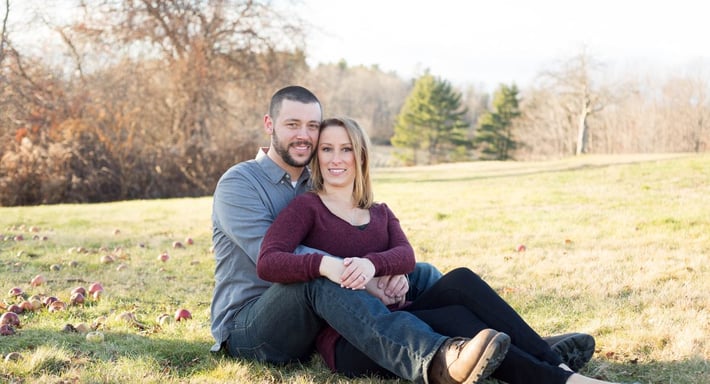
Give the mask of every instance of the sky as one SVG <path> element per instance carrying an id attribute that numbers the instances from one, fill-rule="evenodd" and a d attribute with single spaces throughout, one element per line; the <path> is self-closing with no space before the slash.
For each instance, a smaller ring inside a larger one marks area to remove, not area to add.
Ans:
<path id="1" fill-rule="evenodd" d="M 560 63 L 585 51 L 611 73 L 657 74 L 662 76 L 698 67 L 710 69 L 710 23 L 705 0 L 464 0 L 264 0 L 285 8 L 284 14 L 295 13 L 308 23 L 306 46 L 307 61 L 312 66 L 322 63 L 335 63 L 343 59 L 350 65 L 376 65 L 382 70 L 395 72 L 405 79 L 415 78 L 426 70 L 458 86 L 471 85 L 491 91 L 501 84 L 515 84 L 521 87 L 528 86 L 543 70 L 553 70 Z M 38 0 L 55 15 L 65 8 L 68 0 Z M 16 17 L 22 15 L 25 0 L 11 0 Z M 24 34 L 27 39 L 37 39 L 31 34 Z"/>
<path id="2" fill-rule="evenodd" d="M 621 72 L 673 73 L 699 62 L 710 69 L 710 23 L 704 0 L 596 0 L 592 1 L 564 0 L 366 0 L 348 1 L 326 0 L 303 0 L 297 11 L 310 25 L 306 50 L 308 64 L 333 63 L 343 59 L 350 65 L 376 65 L 383 70 L 396 72 L 405 79 L 415 77 L 427 69 L 434 75 L 458 85 L 470 84 L 492 89 L 502 83 L 526 86 L 543 70 L 549 69 L 585 50 L 592 57 L 614 71 Z"/>

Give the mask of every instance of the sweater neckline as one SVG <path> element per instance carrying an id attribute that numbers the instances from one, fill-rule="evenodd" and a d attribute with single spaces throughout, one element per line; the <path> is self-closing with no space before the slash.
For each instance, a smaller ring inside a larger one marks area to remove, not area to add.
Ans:
<path id="1" fill-rule="evenodd" d="M 369 220 L 367 223 L 359 224 L 353 224 L 331 211 L 329 207 L 327 206 L 318 193 L 314 193 L 321 206 L 332 216 L 351 227 L 355 228 L 359 230 L 365 230 L 368 226 L 372 218 L 372 214 L 371 207 L 368 211 L 369 215 Z"/>

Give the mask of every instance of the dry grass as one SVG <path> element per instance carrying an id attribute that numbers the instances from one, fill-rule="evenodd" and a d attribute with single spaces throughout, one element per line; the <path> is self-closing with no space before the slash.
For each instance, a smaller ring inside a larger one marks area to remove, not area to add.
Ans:
<path id="1" fill-rule="evenodd" d="M 488 162 L 409 168 L 384 168 L 375 170 L 376 198 L 387 202 L 399 216 L 421 260 L 430 261 L 444 270 L 466 265 L 481 274 L 543 335 L 577 330 L 592 333 L 597 339 L 598 351 L 584 373 L 611 380 L 682 384 L 710 382 L 710 272 L 707 265 L 710 252 L 710 156 L 655 155 L 651 156 L 587 157 L 545 162 L 504 163 Z M 0 353 L 21 352 L 23 360 L 0 363 L 0 382 L 85 383 L 216 383 L 220 382 L 299 383 L 380 383 L 375 379 L 349 380 L 329 373 L 317 357 L 304 366 L 273 367 L 210 355 L 209 312 L 213 262 L 209 251 L 211 198 L 199 198 L 84 205 L 0 208 L 0 231 L 6 238 L 22 234 L 24 241 L 0 241 L 0 290 L 20 286 L 29 293 L 53 294 L 65 300 L 71 287 L 100 280 L 107 291 L 101 300 L 56 314 L 43 311 L 22 315 L 23 326 L 16 335 L 0 338 Z M 107 340 L 99 344 L 87 343 L 82 335 L 58 331 L 67 323 L 89 322 L 106 315 L 102 328 Z M 160 325 L 155 319 L 160 313 L 173 313 L 179 306 L 192 309 L 192 321 Z M 131 310 L 146 327 L 142 330 L 123 322 L 115 315 Z M 40 272 L 50 281 L 41 287 L 31 287 L 28 281 Z M 174 241 L 183 241 L 190 235 L 196 244 L 180 249 L 171 248 Z M 121 258 L 113 264 L 100 264 L 99 257 L 107 252 Z M 164 264 L 156 260 L 156 255 L 167 250 L 172 258 Z M 60 271 L 50 271 L 51 264 L 60 264 Z M 116 264 L 125 263 L 127 268 L 117 272 Z M 520 244 L 527 246 L 523 253 L 516 250 Z"/>

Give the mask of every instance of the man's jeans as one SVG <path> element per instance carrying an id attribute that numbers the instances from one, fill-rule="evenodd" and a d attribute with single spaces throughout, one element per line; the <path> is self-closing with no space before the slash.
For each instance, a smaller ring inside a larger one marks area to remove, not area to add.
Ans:
<path id="1" fill-rule="evenodd" d="M 422 383 L 427 381 L 427 368 L 435 353 L 447 337 L 436 333 L 426 324 L 416 317 L 404 311 L 391 311 L 376 298 L 361 290 L 351 290 L 345 289 L 325 278 L 319 278 L 306 283 L 284 284 L 274 284 L 260 297 L 247 305 L 235 315 L 234 326 L 227 341 L 228 350 L 231 355 L 264 362 L 283 363 L 308 360 L 313 352 L 315 340 L 325 321 L 356 347 L 382 366 L 404 379 Z M 420 294 L 442 274 L 429 264 L 417 263 L 417 267 L 410 277 L 410 292 L 414 295 Z"/>
<path id="2" fill-rule="evenodd" d="M 422 262 L 418 262 L 413 272 L 408 275 L 410 288 L 405 298 L 409 301 L 413 301 L 421 295 L 425 291 L 430 288 L 442 277 L 442 273 L 437 268 L 431 264 Z"/>

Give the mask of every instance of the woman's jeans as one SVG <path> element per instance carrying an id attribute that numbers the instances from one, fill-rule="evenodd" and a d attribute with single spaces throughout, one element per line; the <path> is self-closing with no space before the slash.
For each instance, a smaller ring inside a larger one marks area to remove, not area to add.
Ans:
<path id="1" fill-rule="evenodd" d="M 234 316 L 234 327 L 227 341 L 227 349 L 232 356 L 274 363 L 283 363 L 308 360 L 314 351 L 316 337 L 326 322 L 367 356 L 401 378 L 422 383 L 427 382 L 427 367 L 437 350 L 447 337 L 433 331 L 431 327 L 412 314 L 404 311 L 392 312 L 380 301 L 363 290 L 353 290 L 345 289 L 325 278 L 319 278 L 306 283 L 284 284 L 274 284 L 257 299 L 247 305 Z M 417 269 L 409 275 L 411 296 L 420 295 L 440 277 L 441 273 L 428 263 L 417 263 Z"/>

